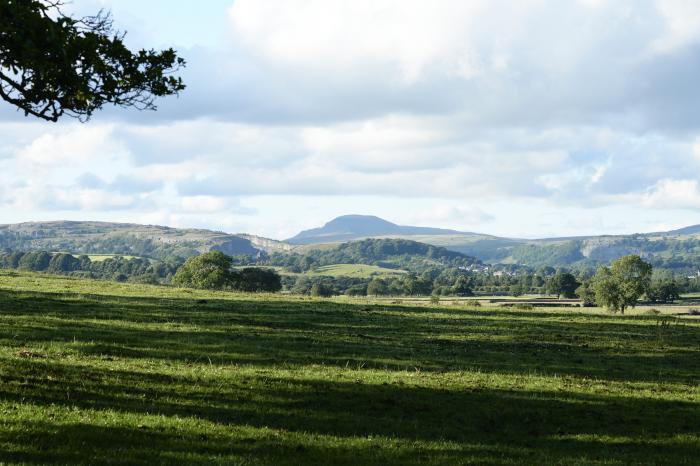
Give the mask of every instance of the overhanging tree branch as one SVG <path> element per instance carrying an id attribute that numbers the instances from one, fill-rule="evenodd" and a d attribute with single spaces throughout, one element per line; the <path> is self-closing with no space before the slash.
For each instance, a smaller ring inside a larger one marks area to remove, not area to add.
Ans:
<path id="1" fill-rule="evenodd" d="M 107 104 L 144 110 L 156 110 L 155 97 L 176 95 L 186 87 L 180 78 L 172 75 L 185 66 L 185 62 L 173 49 L 131 51 L 123 44 L 124 34 L 114 30 L 111 16 L 103 10 L 92 16 L 75 19 L 61 13 L 61 1 L 15 0 L 0 0 L 0 98 L 13 105 L 28 115 L 55 122 L 65 114 L 83 121 L 88 120 L 93 113 Z"/>

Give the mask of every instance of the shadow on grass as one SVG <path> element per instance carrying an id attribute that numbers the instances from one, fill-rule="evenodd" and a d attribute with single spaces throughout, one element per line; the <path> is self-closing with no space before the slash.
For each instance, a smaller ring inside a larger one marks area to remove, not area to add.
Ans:
<path id="1" fill-rule="evenodd" d="M 444 463 L 456 464 L 468 457 L 475 463 L 530 462 L 548 464 L 601 461 L 652 464 L 691 464 L 699 446 L 700 407 L 697 403 L 615 396 L 491 389 L 448 390 L 400 384 L 369 384 L 350 381 L 308 380 L 260 375 L 223 380 L 89 368 L 52 361 L 17 360 L 11 373 L 2 374 L 0 400 L 12 403 L 29 403 L 39 407 L 43 415 L 64 408 L 106 410 L 149 417 L 141 427 L 105 426 L 96 415 L 92 422 L 68 422 L 57 419 L 55 424 L 27 421 L 11 430 L 0 429 L 1 461 L 80 463 L 110 462 L 116 464 L 175 462 L 197 463 L 211 461 L 213 457 L 232 458 L 247 455 L 277 464 L 306 462 L 378 464 L 390 460 L 398 464 L 419 463 L 425 454 L 444 459 Z M 349 449 L 331 441 L 316 443 L 309 440 L 321 438 L 349 441 L 372 438 L 378 441 Z M 195 423 L 183 429 L 172 419 L 188 419 Z"/>
<path id="2" fill-rule="evenodd" d="M 691 325 L 668 327 L 650 324 L 646 316 L 612 320 L 605 316 L 589 316 L 585 320 L 567 321 L 568 313 L 538 313 L 503 311 L 433 310 L 429 308 L 389 307 L 320 302 L 242 299 L 230 300 L 160 299 L 144 297 L 103 296 L 77 299 L 70 294 L 0 291 L 0 341 L 11 346 L 32 346 L 48 342 L 65 342 L 85 354 L 115 357 L 264 366 L 317 364 L 397 370 L 420 368 L 424 371 L 452 371 L 468 369 L 497 372 L 571 375 L 613 380 L 695 383 L 700 376 L 700 327 Z"/>
<path id="3" fill-rule="evenodd" d="M 391 372 L 419 367 L 426 372 L 455 371 L 472 368 L 494 373 L 574 375 L 614 380 L 695 383 L 700 373 L 699 326 L 660 327 L 643 317 L 615 318 L 594 315 L 580 320 L 572 313 L 456 310 L 246 298 L 205 300 L 27 292 L 0 291 L 0 348 L 10 348 L 10 355 L 0 358 L 0 400 L 7 411 L 0 413 L 0 462 L 109 464 L 301 464 L 503 464 L 589 464 L 595 462 L 653 464 L 693 464 L 699 447 L 700 404 L 616 395 L 543 392 L 470 387 L 460 390 L 408 385 L 406 377 L 391 377 Z M 348 380 L 314 380 L 273 370 L 286 365 L 297 369 L 309 364 L 387 369 L 385 385 L 378 374 L 372 383 Z M 216 377 L 191 371 L 175 375 L 129 369 L 129 358 L 172 362 L 176 365 L 204 362 L 218 365 Z M 52 345 L 43 359 L 19 359 L 12 354 L 25 346 L 40 352 L 43 345 Z M 61 350 L 96 357 L 93 365 L 73 364 L 61 358 Z M 262 369 L 241 373 L 235 364 Z M 37 410 L 32 414 L 17 414 L 30 406 Z M 101 362 L 98 357 L 115 359 L 115 364 Z"/>

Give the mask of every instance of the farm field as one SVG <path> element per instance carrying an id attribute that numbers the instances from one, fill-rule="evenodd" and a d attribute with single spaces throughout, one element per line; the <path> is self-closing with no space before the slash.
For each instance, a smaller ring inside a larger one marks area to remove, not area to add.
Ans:
<path id="1" fill-rule="evenodd" d="M 2 271 L 0 275 L 0 464 L 61 464 L 530 464 L 535 465 L 698 464 L 700 433 L 700 320 L 664 315 L 609 315 L 601 310 L 567 309 L 522 310 L 460 304 L 398 303 L 360 299 L 313 299 L 293 296 L 236 294 L 73 279 L 56 276 Z"/>
<path id="2" fill-rule="evenodd" d="M 139 256 L 130 255 L 112 254 L 84 254 L 93 262 L 100 262 L 109 259 L 117 257 L 121 257 L 128 260 L 132 259 L 139 258 Z M 69 253 L 78 259 L 81 255 L 81 254 Z"/>
<path id="3" fill-rule="evenodd" d="M 369 278 L 375 276 L 380 277 L 384 277 L 392 275 L 400 275 L 408 272 L 398 269 L 392 269 L 373 265 L 359 264 L 332 264 L 334 265 L 321 266 L 309 271 L 300 273 L 290 272 L 283 267 L 279 266 L 260 266 L 260 268 L 275 270 L 279 275 L 302 276 L 307 276 L 311 277 L 318 276 L 361 278 Z M 243 269 L 249 267 L 258 267 L 256 266 L 237 266 L 236 269 Z"/>
<path id="4" fill-rule="evenodd" d="M 368 278 L 372 276 L 376 276 L 399 275 L 407 273 L 402 270 L 386 268 L 374 265 L 356 264 L 333 264 L 335 265 L 322 266 L 315 269 L 311 272 L 307 272 L 307 275 L 316 276 L 332 276 L 336 277 L 343 276 L 355 278 Z"/>

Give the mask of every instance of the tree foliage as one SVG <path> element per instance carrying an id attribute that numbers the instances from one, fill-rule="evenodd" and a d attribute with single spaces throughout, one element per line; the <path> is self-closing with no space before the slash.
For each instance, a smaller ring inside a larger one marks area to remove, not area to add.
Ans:
<path id="1" fill-rule="evenodd" d="M 254 267 L 246 267 L 239 271 L 233 271 L 233 288 L 237 290 L 249 292 L 275 292 L 280 291 L 282 287 L 280 276 L 274 270 L 270 269 Z"/>
<path id="2" fill-rule="evenodd" d="M 331 297 L 334 293 L 333 287 L 323 283 L 319 282 L 313 284 L 310 289 L 310 295 L 316 297 Z"/>
<path id="3" fill-rule="evenodd" d="M 281 288 L 281 278 L 274 270 L 254 267 L 250 267 L 239 270 L 232 270 L 232 257 L 226 255 L 220 251 L 215 250 L 197 256 L 188 258 L 182 266 L 178 269 L 173 278 L 173 284 L 177 286 L 203 289 L 232 290 L 251 292 L 278 292 Z"/>
<path id="4" fill-rule="evenodd" d="M 581 299 L 584 307 L 591 307 L 595 306 L 596 302 L 596 295 L 592 285 L 590 281 L 584 281 L 575 291 L 576 295 Z"/>
<path id="5" fill-rule="evenodd" d="M 200 255 L 188 258 L 182 266 L 177 271 L 173 279 L 173 284 L 178 286 L 205 289 L 228 289 L 233 287 L 234 276 L 231 270 L 232 259 L 219 251 L 211 251 Z"/>
<path id="6" fill-rule="evenodd" d="M 602 267 L 596 274 L 592 283 L 597 303 L 613 311 L 623 313 L 627 307 L 634 307 L 638 299 L 647 292 L 651 284 L 652 266 L 636 255 L 628 255 L 613 261 L 610 267 Z"/>
<path id="7" fill-rule="evenodd" d="M 364 264 L 381 266 L 387 268 L 400 268 L 419 273 L 434 266 L 464 268 L 481 265 L 480 261 L 472 257 L 440 247 L 403 239 L 365 239 L 341 244 L 331 248 L 312 249 L 303 254 L 293 253 L 289 254 L 277 253 L 271 255 L 266 261 L 267 265 L 282 266 L 294 272 L 304 272 L 322 266 L 338 264 Z"/>
<path id="8" fill-rule="evenodd" d="M 576 290 L 580 284 L 576 279 L 576 278 L 573 274 L 566 272 L 558 272 L 547 280 L 547 291 L 552 294 L 566 298 L 574 298 L 576 295 Z"/>
<path id="9" fill-rule="evenodd" d="M 680 291 L 678 285 L 673 281 L 659 281 L 661 282 L 652 283 L 647 292 L 647 296 L 650 301 L 655 302 L 668 303 L 679 299 L 680 295 Z"/>
<path id="10" fill-rule="evenodd" d="M 171 75 L 186 64 L 173 49 L 131 51 L 124 44 L 124 34 L 114 30 L 110 14 L 100 11 L 94 16 L 75 18 L 62 14 L 60 1 L 21 0 L 0 0 L 0 97 L 28 115 L 55 122 L 65 114 L 84 121 L 106 104 L 143 109 L 156 109 L 154 102 L 156 97 L 176 94 L 185 88 L 181 78 Z"/>
<path id="11" fill-rule="evenodd" d="M 80 260 L 72 255 L 65 253 L 59 253 L 52 256 L 48 266 L 48 271 L 54 273 L 63 273 L 72 272 L 80 269 Z"/>
<path id="12" fill-rule="evenodd" d="M 32 252 L 29 252 L 23 255 L 19 260 L 18 264 L 19 268 L 26 270 L 37 271 L 43 271 L 47 269 L 51 260 L 51 256 L 48 252 L 44 251 L 36 251 Z"/>

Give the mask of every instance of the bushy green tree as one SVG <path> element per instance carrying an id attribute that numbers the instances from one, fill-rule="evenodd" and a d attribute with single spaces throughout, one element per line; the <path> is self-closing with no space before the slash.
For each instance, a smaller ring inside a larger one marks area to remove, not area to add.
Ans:
<path id="1" fill-rule="evenodd" d="M 610 267 L 604 267 L 600 268 L 593 279 L 592 284 L 596 297 L 596 303 L 615 312 L 620 311 L 622 314 L 627 307 L 634 307 L 638 299 L 647 292 L 651 283 L 652 266 L 636 255 L 628 255 L 613 261 Z"/>
<path id="2" fill-rule="evenodd" d="M 676 301 L 680 296 L 679 286 L 673 281 L 660 281 L 658 282 L 652 283 L 647 291 L 647 296 L 650 301 L 666 303 Z"/>
<path id="3" fill-rule="evenodd" d="M 428 295 L 432 293 L 432 281 L 419 277 L 409 275 L 404 278 L 403 283 L 404 293 L 402 294 L 411 295 Z"/>
<path id="4" fill-rule="evenodd" d="M 576 290 L 576 294 L 582 301 L 584 307 L 590 307 L 595 306 L 596 302 L 596 297 L 595 292 L 590 281 L 584 281 Z"/>
<path id="5" fill-rule="evenodd" d="M 580 283 L 578 282 L 573 274 L 566 272 L 558 272 L 547 280 L 547 291 L 551 294 L 556 294 L 558 298 L 562 296 L 565 298 L 574 298 L 576 295 L 575 291 L 579 287 Z"/>
<path id="6" fill-rule="evenodd" d="M 52 273 L 67 273 L 75 271 L 80 269 L 80 260 L 74 257 L 73 255 L 64 253 L 59 253 L 54 255 L 51 259 L 49 264 L 47 270 Z"/>
<path id="7" fill-rule="evenodd" d="M 310 295 L 316 297 L 329 297 L 334 295 L 333 288 L 323 283 L 317 282 L 312 285 L 310 289 Z"/>
<path id="8" fill-rule="evenodd" d="M 7 268 L 19 268 L 19 263 L 21 259 L 25 254 L 24 252 L 20 251 L 11 251 L 3 254 L 2 259 L 2 267 Z"/>
<path id="9" fill-rule="evenodd" d="M 469 280 L 465 275 L 460 275 L 455 281 L 452 287 L 452 292 L 454 295 L 463 297 L 466 296 L 473 296 L 473 291 Z"/>
<path id="10" fill-rule="evenodd" d="M 388 291 L 387 285 L 384 280 L 378 278 L 374 278 L 368 283 L 367 288 L 367 295 L 372 296 L 379 296 L 386 295 Z"/>
<path id="11" fill-rule="evenodd" d="M 219 251 L 211 251 L 200 255 L 188 258 L 184 264 L 178 269 L 173 278 L 173 284 L 177 286 L 205 289 L 232 289 L 235 278 L 231 270 L 232 259 Z"/>
<path id="12" fill-rule="evenodd" d="M 310 289 L 313 284 L 309 277 L 303 275 L 298 277 L 291 288 L 291 292 L 294 293 L 304 295 L 309 293 Z"/>
<path id="13" fill-rule="evenodd" d="M 237 290 L 249 292 L 276 292 L 282 289 L 280 276 L 273 269 L 269 269 L 256 267 L 248 267 L 233 273 L 233 287 Z"/>
<path id="14" fill-rule="evenodd" d="M 35 271 L 45 271 L 48 267 L 51 259 L 51 255 L 45 251 L 36 251 L 32 252 L 29 252 L 23 255 L 19 261 L 18 265 L 20 269 Z"/>

